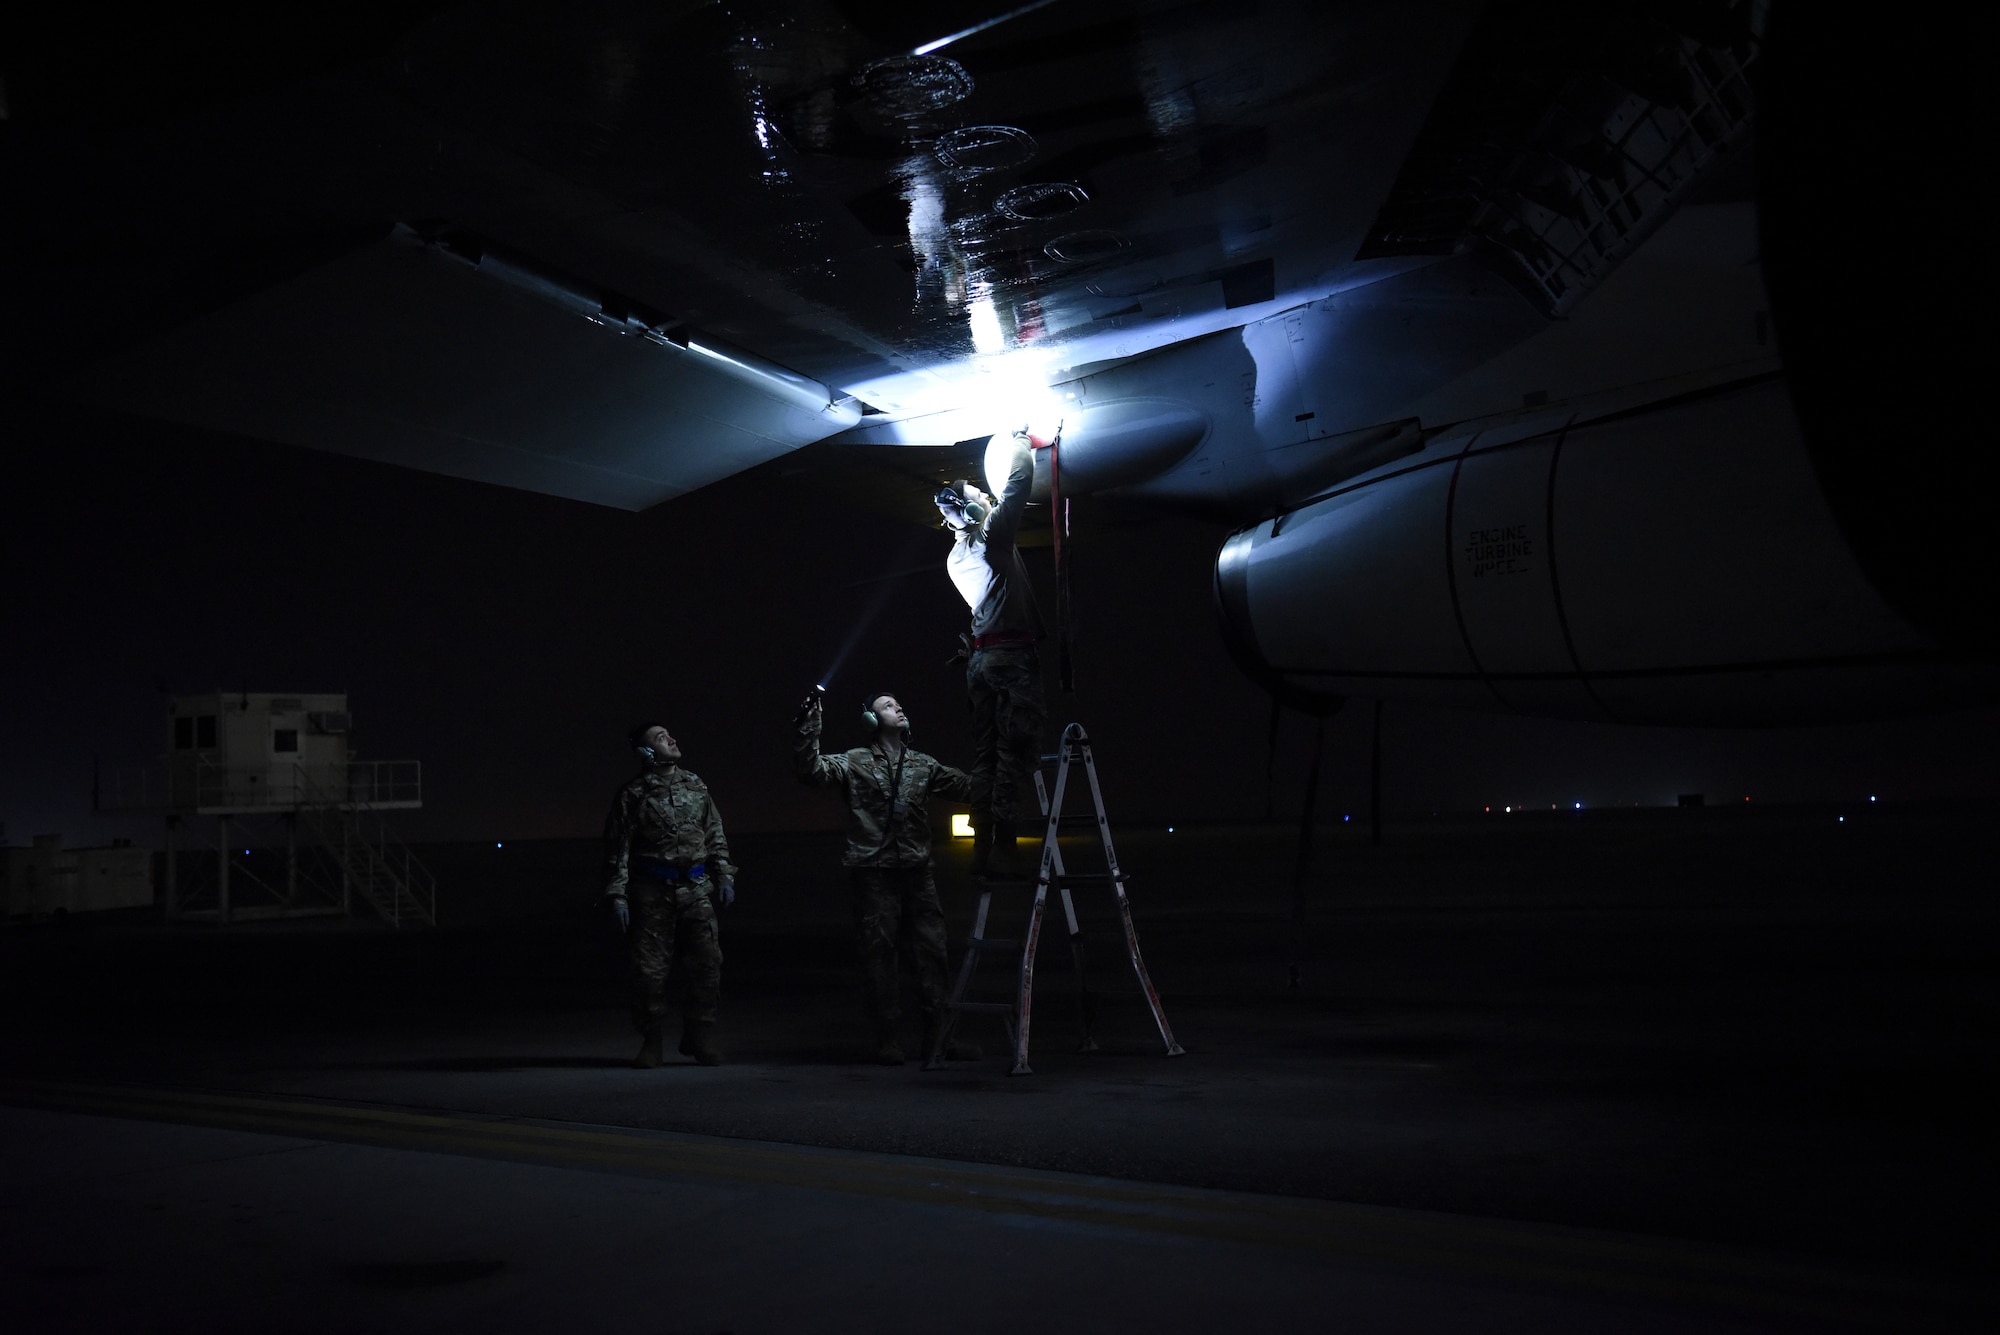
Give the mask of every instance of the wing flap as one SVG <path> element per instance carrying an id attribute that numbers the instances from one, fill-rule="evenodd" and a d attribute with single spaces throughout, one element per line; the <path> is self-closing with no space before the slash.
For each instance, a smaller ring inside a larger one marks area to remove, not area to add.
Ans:
<path id="1" fill-rule="evenodd" d="M 389 238 L 151 339 L 68 379 L 66 396 L 100 407 L 631 510 L 652 506 L 832 434 L 858 420 L 858 412 L 831 402 L 817 412 L 800 392 L 801 378 L 776 375 L 712 350 L 640 339 L 429 250 Z"/>

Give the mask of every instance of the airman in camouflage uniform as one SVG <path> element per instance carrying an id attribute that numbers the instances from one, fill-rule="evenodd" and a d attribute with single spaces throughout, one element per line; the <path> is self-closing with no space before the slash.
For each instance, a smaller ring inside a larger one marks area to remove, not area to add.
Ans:
<path id="1" fill-rule="evenodd" d="M 1011 447 L 1008 476 L 997 501 L 965 482 L 940 492 L 936 502 L 955 538 L 946 570 L 972 612 L 967 654 L 967 686 L 973 725 L 973 780 L 974 872 L 1019 875 L 1015 853 L 1016 821 L 1036 815 L 1029 796 L 1045 711 L 1037 643 L 1043 636 L 1043 622 L 1016 542 L 1034 480 L 1033 439 L 1025 430 L 994 441 Z"/>
<path id="2" fill-rule="evenodd" d="M 850 869 L 857 946 L 865 977 L 865 1001 L 874 1026 L 878 1060 L 887 1065 L 905 1061 L 897 1030 L 899 1012 L 898 943 L 915 976 L 926 1021 L 926 1052 L 946 1019 L 946 928 L 932 873 L 929 795 L 936 793 L 963 799 L 972 793 L 969 776 L 905 745 L 908 720 L 894 696 L 884 693 L 869 698 L 863 716 L 875 733 L 870 745 L 823 757 L 819 745 L 823 719 L 818 695 L 809 698 L 799 716 L 794 769 L 802 782 L 844 789 L 849 815 L 843 864 Z M 978 1055 L 966 1047 L 951 1056 Z"/>
<path id="3" fill-rule="evenodd" d="M 606 824 L 605 896 L 626 933 L 633 975 L 633 1019 L 644 1040 L 633 1065 L 648 1069 L 662 1064 L 662 1028 L 666 1013 L 665 984 L 677 952 L 682 963 L 683 1027 L 679 1051 L 708 1066 L 722 1061 L 713 1041 L 722 959 L 717 930 L 715 899 L 725 907 L 734 901 L 734 870 L 718 810 L 702 779 L 680 767 L 681 749 L 666 727 L 657 724 L 635 729 L 632 737 L 644 762 L 643 770 L 615 796 Z"/>

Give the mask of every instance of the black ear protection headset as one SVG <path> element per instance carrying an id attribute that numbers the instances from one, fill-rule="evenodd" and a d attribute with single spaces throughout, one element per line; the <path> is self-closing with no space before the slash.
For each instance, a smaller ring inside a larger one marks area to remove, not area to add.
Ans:
<path id="1" fill-rule="evenodd" d="M 967 494 L 971 484 L 963 481 L 943 486 L 934 499 L 934 503 L 942 510 L 948 510 L 960 516 L 969 524 L 975 525 L 981 523 L 989 512 L 986 505 Z"/>
<path id="2" fill-rule="evenodd" d="M 864 724 L 872 731 L 880 731 L 881 723 L 873 708 L 874 701 L 886 695 L 893 696 L 893 692 L 882 691 L 873 693 L 865 698 L 861 715 Z M 911 731 L 910 721 L 906 712 L 904 726 L 904 734 L 906 741 Z"/>
<path id="3" fill-rule="evenodd" d="M 635 752 L 645 763 L 655 763 L 659 758 L 658 753 L 651 747 L 645 744 L 645 737 L 655 727 L 666 726 L 655 722 L 646 722 L 634 726 L 628 733 L 628 739 L 632 744 Z"/>

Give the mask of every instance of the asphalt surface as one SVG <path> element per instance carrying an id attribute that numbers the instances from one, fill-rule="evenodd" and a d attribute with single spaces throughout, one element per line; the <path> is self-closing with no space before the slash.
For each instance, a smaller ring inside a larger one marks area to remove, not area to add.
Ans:
<path id="1" fill-rule="evenodd" d="M 1031 1076 L 1009 1077 L 997 1022 L 968 1020 L 988 1055 L 938 1072 L 870 1065 L 831 836 L 738 837 L 743 899 L 724 916 L 726 1065 L 633 1071 L 616 942 L 596 910 L 590 841 L 425 850 L 443 885 L 443 927 L 418 933 L 322 920 L 229 927 L 165 926 L 145 917 L 20 925 L 0 936 L 1 1039 L 12 1079 L 125 1091 L 219 1093 L 795 1146 L 1449 1216 L 1690 1244 L 1939 1296 L 1889 1324 L 1954 1324 L 1948 1312 L 1991 1311 L 1993 1155 L 1985 1091 L 1996 1073 L 1995 911 L 1985 866 L 1988 811 L 1834 810 L 1593 813 L 1443 820 L 1393 827 L 1377 849 L 1353 826 L 1326 832 L 1314 857 L 1303 937 L 1291 931 L 1293 833 L 1275 828 L 1127 832 L 1122 839 L 1141 941 L 1184 1056 L 1168 1059 L 1111 940 L 1089 942 L 1101 1051 L 1083 1054 L 1065 943 L 1048 937 L 1038 981 Z M 956 844 L 939 868 L 955 944 L 970 923 L 971 888 Z M 1084 891 L 1086 928 L 1111 927 L 1104 893 Z"/>

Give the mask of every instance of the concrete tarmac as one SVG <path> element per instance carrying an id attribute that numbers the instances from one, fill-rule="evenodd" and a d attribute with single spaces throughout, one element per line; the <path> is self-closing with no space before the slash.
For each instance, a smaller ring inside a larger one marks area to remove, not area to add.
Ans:
<path id="1" fill-rule="evenodd" d="M 1986 812 L 1803 812 L 1444 822 L 1395 828 L 1381 850 L 1338 830 L 1317 858 L 1303 943 L 1290 934 L 1289 831 L 1130 832 L 1121 842 L 1148 960 L 1187 1056 L 1167 1060 L 1112 951 L 1091 946 L 1102 1052 L 1082 1054 L 1063 940 L 1049 938 L 1039 979 L 1033 1076 L 1008 1078 L 995 1024 L 974 1027 L 990 1055 L 935 1073 L 868 1065 L 830 837 L 742 838 L 743 902 L 724 917 L 726 1066 L 632 1071 L 615 944 L 594 911 L 589 843 L 431 850 L 446 891 L 445 927 L 419 934 L 332 923 L 172 929 L 145 921 L 31 925 L 4 934 L 8 1241 L 32 1313 L 97 1317 L 103 1292 L 248 1265 L 299 1277 L 276 1288 L 190 1282 L 186 1308 L 232 1329 L 447 1328 L 548 1313 L 561 1294 L 592 1296 L 569 1329 L 780 1330 L 1028 1320 L 1061 1329 L 1212 1327 L 1224 1320 L 1370 1330 L 1980 1328 L 1993 1317 L 1990 1129 L 1978 1093 L 1994 1072 L 1993 910 L 1982 867 Z M 688 1210 L 733 1244 L 672 1282 L 702 1295 L 679 1325 L 638 1252 L 575 1245 L 576 1219 L 670 1246 Z M 940 859 L 955 944 L 969 919 L 970 891 L 956 846 Z M 374 1212 L 315 1233 L 289 1223 L 345 1201 Z M 569 1136 L 618 1137 L 618 1162 L 585 1161 Z M 370 1118 L 443 1119 L 438 1129 L 389 1133 Z M 957 1187 L 883 1191 L 949 1170 Z"/>
<path id="2" fill-rule="evenodd" d="M 1766 1331 L 1845 1327 L 1899 1316 L 1924 1295 L 1814 1267 L 1652 1239 L 884 1155 L 510 1119 L 456 1117 L 295 1100 L 27 1082 L 11 1086 L 0 1117 L 7 1251 L 17 1275 L 1 1305 L 11 1329 L 198 1330 L 1010 1331 L 1020 1329 L 1211 1331 L 1230 1325 L 1380 1331 Z"/>

